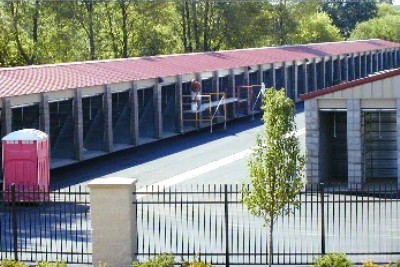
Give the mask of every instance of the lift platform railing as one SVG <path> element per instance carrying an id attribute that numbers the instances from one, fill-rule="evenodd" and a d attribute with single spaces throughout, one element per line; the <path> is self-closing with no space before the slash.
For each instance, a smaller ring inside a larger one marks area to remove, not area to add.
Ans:
<path id="1" fill-rule="evenodd" d="M 236 91 L 237 101 L 239 109 L 245 110 L 246 115 L 252 115 L 252 119 L 254 119 L 254 115 L 256 107 L 259 101 L 261 101 L 262 97 L 263 94 L 266 88 L 264 83 L 259 84 L 261 85 L 241 85 L 236 87 Z M 255 96 L 255 88 L 260 88 L 260 89 L 257 94 L 257 96 Z M 245 90 L 245 93 L 243 93 L 243 90 Z"/>
<path id="2" fill-rule="evenodd" d="M 197 128 L 203 127 L 203 122 L 205 121 L 209 123 L 210 127 L 210 132 L 212 133 L 214 124 L 224 122 L 224 129 L 226 128 L 226 124 L 227 118 L 226 114 L 227 112 L 227 103 L 232 103 L 236 101 L 232 99 L 227 99 L 225 93 L 211 93 L 207 94 L 203 94 L 196 96 L 200 99 L 197 105 L 192 105 L 192 99 L 190 95 L 182 95 L 182 106 L 183 114 L 188 115 L 183 117 L 183 123 L 188 122 L 194 122 Z"/>

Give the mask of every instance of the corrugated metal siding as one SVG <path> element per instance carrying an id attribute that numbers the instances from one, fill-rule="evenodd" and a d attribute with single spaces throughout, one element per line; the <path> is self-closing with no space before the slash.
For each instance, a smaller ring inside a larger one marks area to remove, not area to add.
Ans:
<path id="1" fill-rule="evenodd" d="M 363 112 L 362 136 L 363 148 L 363 160 L 364 174 L 367 179 L 372 178 L 382 178 L 397 177 L 397 142 L 396 119 L 396 111 L 379 111 L 377 112 Z"/>

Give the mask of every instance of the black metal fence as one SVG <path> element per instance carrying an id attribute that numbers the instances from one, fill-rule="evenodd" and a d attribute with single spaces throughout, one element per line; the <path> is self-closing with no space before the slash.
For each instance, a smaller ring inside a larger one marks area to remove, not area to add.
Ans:
<path id="1" fill-rule="evenodd" d="M 191 258 L 198 253 L 201 259 L 216 265 L 235 266 L 266 265 L 268 253 L 268 234 L 262 219 L 249 215 L 245 206 L 241 204 L 240 185 L 196 185 L 171 187 L 166 189 L 155 187 L 140 188 L 137 192 L 137 219 L 138 233 L 137 246 L 138 250 L 137 257 L 141 260 L 163 253 L 171 253 L 177 256 L 177 260 Z M 400 259 L 400 191 L 393 185 L 378 185 L 365 186 L 356 190 L 350 190 L 348 184 L 342 185 L 311 185 L 300 195 L 301 205 L 293 214 L 279 217 L 275 224 L 274 235 L 273 262 L 277 265 L 309 265 L 319 256 L 329 252 L 345 252 L 356 264 L 368 259 L 378 262 L 388 262 Z M 357 188 L 358 184 L 350 187 Z"/>
<path id="2" fill-rule="evenodd" d="M 5 259 L 14 259 L 31 262 L 46 261 L 60 261 L 68 263 L 92 263 L 92 252 L 89 193 L 86 187 L 78 187 L 62 189 L 48 192 L 38 190 L 37 188 L 19 187 L 16 189 L 12 187 L 0 193 L 0 260 Z"/>

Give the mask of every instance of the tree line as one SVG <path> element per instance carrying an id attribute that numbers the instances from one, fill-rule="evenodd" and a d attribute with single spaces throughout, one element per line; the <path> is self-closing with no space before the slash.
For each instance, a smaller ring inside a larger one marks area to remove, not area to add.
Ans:
<path id="1" fill-rule="evenodd" d="M 276 0 L 272 1 L 182 0 L 69 0 L 65 1 L 43 0 L 0 0 L 0 67 L 39 64 L 49 64 L 53 63 L 167 54 L 210 51 L 268 46 L 344 40 L 350 38 L 367 38 L 376 37 L 397 41 L 400 37 L 397 25 L 400 20 L 399 11 L 392 6 L 387 0 L 375 1 L 363 0 L 351 2 L 327 2 L 323 0 Z M 377 25 L 373 35 L 368 29 L 371 25 Z M 381 31 L 381 23 L 385 23 L 386 31 Z"/>

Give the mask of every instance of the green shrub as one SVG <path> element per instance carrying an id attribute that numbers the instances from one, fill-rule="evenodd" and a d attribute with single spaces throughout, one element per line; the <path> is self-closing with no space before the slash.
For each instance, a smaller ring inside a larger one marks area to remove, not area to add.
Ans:
<path id="1" fill-rule="evenodd" d="M 380 266 L 376 264 L 371 260 L 367 260 L 369 261 L 364 261 L 362 265 L 362 267 L 378 267 Z"/>
<path id="2" fill-rule="evenodd" d="M 363 262 L 363 263 L 362 267 L 380 267 L 380 265 L 379 265 L 375 263 L 371 260 L 370 260 Z M 383 267 L 400 267 L 400 260 L 398 260 L 397 262 L 396 260 L 396 264 L 395 262 L 393 266 L 393 263 L 389 263 L 381 266 Z"/>
<path id="3" fill-rule="evenodd" d="M 132 267 L 173 267 L 174 265 L 174 256 L 172 255 L 166 254 L 162 254 L 160 255 L 155 257 L 151 259 L 149 259 L 145 262 L 141 263 L 136 261 L 132 262 Z"/>
<path id="4" fill-rule="evenodd" d="M 345 254 L 341 253 L 330 253 L 325 255 L 318 258 L 312 266 L 315 267 L 352 267 L 353 265 L 351 261 L 347 258 Z"/>
<path id="5" fill-rule="evenodd" d="M 195 255 L 192 261 L 186 262 L 186 261 L 181 264 L 182 267 L 212 267 L 212 265 L 208 264 L 205 263 L 201 261 L 199 255 Z"/>
<path id="6" fill-rule="evenodd" d="M 7 259 L 0 262 L 0 267 L 26 267 L 28 266 L 24 264 L 24 263 L 12 260 L 7 260 Z"/>
<path id="7" fill-rule="evenodd" d="M 38 263 L 37 267 L 67 267 L 67 264 L 63 262 L 43 262 L 43 261 Z"/>

